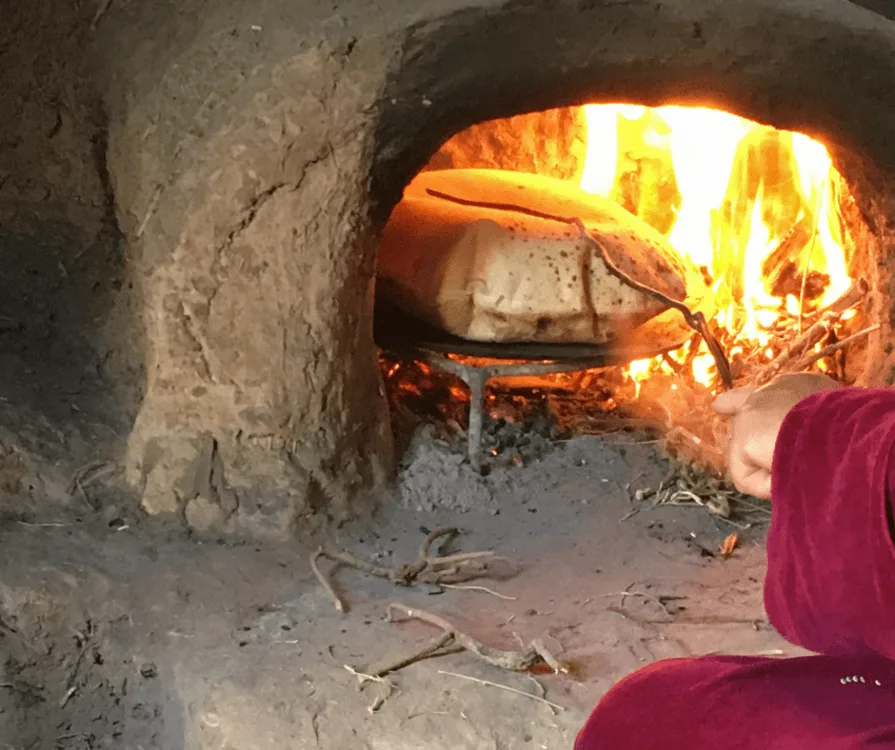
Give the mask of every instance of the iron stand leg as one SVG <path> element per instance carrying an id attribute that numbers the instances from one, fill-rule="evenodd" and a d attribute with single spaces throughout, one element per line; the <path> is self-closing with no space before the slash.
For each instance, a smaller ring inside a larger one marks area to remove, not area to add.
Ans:
<path id="1" fill-rule="evenodd" d="M 467 443 L 469 461 L 475 471 L 481 472 L 482 466 L 482 457 L 481 453 L 482 447 L 485 400 L 484 388 L 489 376 L 488 371 L 466 368 L 465 379 L 470 389 L 470 404 Z"/>

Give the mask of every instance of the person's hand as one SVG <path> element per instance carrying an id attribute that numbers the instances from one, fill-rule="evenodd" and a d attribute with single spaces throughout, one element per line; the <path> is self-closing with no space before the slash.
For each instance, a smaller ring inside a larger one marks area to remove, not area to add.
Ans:
<path id="1" fill-rule="evenodd" d="M 728 471 L 735 486 L 742 492 L 764 499 L 771 499 L 771 470 L 777 437 L 785 417 L 794 406 L 811 394 L 842 387 L 840 383 L 820 374 L 795 374 L 781 376 L 761 389 L 746 388 L 734 389 L 719 395 L 714 402 L 716 412 L 733 417 L 728 448 Z"/>

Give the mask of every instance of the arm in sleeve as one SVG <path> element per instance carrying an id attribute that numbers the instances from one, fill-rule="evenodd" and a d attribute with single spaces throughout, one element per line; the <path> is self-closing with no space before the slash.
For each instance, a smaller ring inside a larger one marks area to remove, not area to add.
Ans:
<path id="1" fill-rule="evenodd" d="M 895 547 L 893 543 L 892 496 L 895 485 L 895 391 L 848 388 L 813 394 L 793 408 L 783 422 L 775 448 L 772 475 L 773 511 L 768 540 L 768 569 L 765 585 L 765 606 L 772 624 L 788 641 L 817 652 L 837 654 L 870 651 L 895 659 Z"/>

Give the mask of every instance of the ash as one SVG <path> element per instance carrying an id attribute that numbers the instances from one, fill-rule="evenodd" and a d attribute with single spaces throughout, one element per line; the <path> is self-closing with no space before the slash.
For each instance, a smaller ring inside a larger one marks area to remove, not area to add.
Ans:
<path id="1" fill-rule="evenodd" d="M 551 437 L 540 432 L 527 430 L 524 426 L 499 420 L 491 423 L 487 428 L 483 448 L 486 459 L 482 473 L 477 472 L 468 462 L 465 435 L 447 435 L 445 427 L 433 424 L 422 424 L 413 433 L 399 470 L 398 489 L 403 506 L 419 511 L 433 511 L 437 509 L 447 509 L 462 512 L 496 505 L 495 497 L 512 483 L 525 467 L 538 463 L 558 446 Z"/>
<path id="2" fill-rule="evenodd" d="M 466 432 L 455 422 L 422 422 L 414 427 L 400 466 L 398 480 L 399 495 L 404 506 L 419 511 L 446 509 L 462 512 L 489 507 L 496 508 L 496 497 L 508 488 L 531 481 L 531 469 L 542 464 L 549 457 L 561 463 L 569 435 L 560 429 L 548 402 L 529 398 L 521 400 L 509 394 L 501 394 L 491 399 L 489 410 L 492 415 L 484 424 L 482 449 L 483 468 L 480 474 L 468 462 Z"/>
<path id="3" fill-rule="evenodd" d="M 464 452 L 453 443 L 438 437 L 436 425 L 427 424 L 419 427 L 412 436 L 409 447 L 401 463 L 398 476 L 398 492 L 403 506 L 420 511 L 433 511 L 440 508 L 464 511 L 491 505 L 494 496 L 488 477 L 481 477 L 467 462 Z"/>
<path id="4" fill-rule="evenodd" d="M 469 399 L 456 378 L 416 363 L 400 369 L 400 377 L 386 378 L 398 444 L 404 446 L 397 482 L 399 496 L 404 507 L 419 511 L 443 509 L 462 512 L 496 506 L 495 498 L 505 489 L 530 483 L 534 475 L 531 471 L 547 460 L 563 463 L 566 446 L 575 436 L 606 433 L 607 390 L 603 388 L 581 390 L 558 387 L 534 388 L 492 387 L 487 394 L 481 451 L 483 468 L 480 474 L 469 464 L 466 425 Z"/>

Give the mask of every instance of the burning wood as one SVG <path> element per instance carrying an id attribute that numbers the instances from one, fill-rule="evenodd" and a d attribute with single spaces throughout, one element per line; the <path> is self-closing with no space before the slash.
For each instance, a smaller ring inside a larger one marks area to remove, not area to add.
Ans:
<path id="1" fill-rule="evenodd" d="M 802 304 L 818 299 L 829 285 L 830 281 L 829 275 L 809 270 L 805 250 L 814 237 L 813 224 L 813 216 L 807 215 L 798 221 L 762 263 L 761 268 L 765 283 L 772 296 L 783 299 L 790 296 L 801 300 Z"/>
<path id="2" fill-rule="evenodd" d="M 792 340 L 775 359 L 756 373 L 750 381 L 750 385 L 758 387 L 766 384 L 779 374 L 804 371 L 822 356 L 812 357 L 810 350 L 828 336 L 834 324 L 840 320 L 844 314 L 862 302 L 868 290 L 867 283 L 862 280 L 852 286 L 844 296 L 828 309 L 821 313 L 818 320 L 806 331 Z"/>

